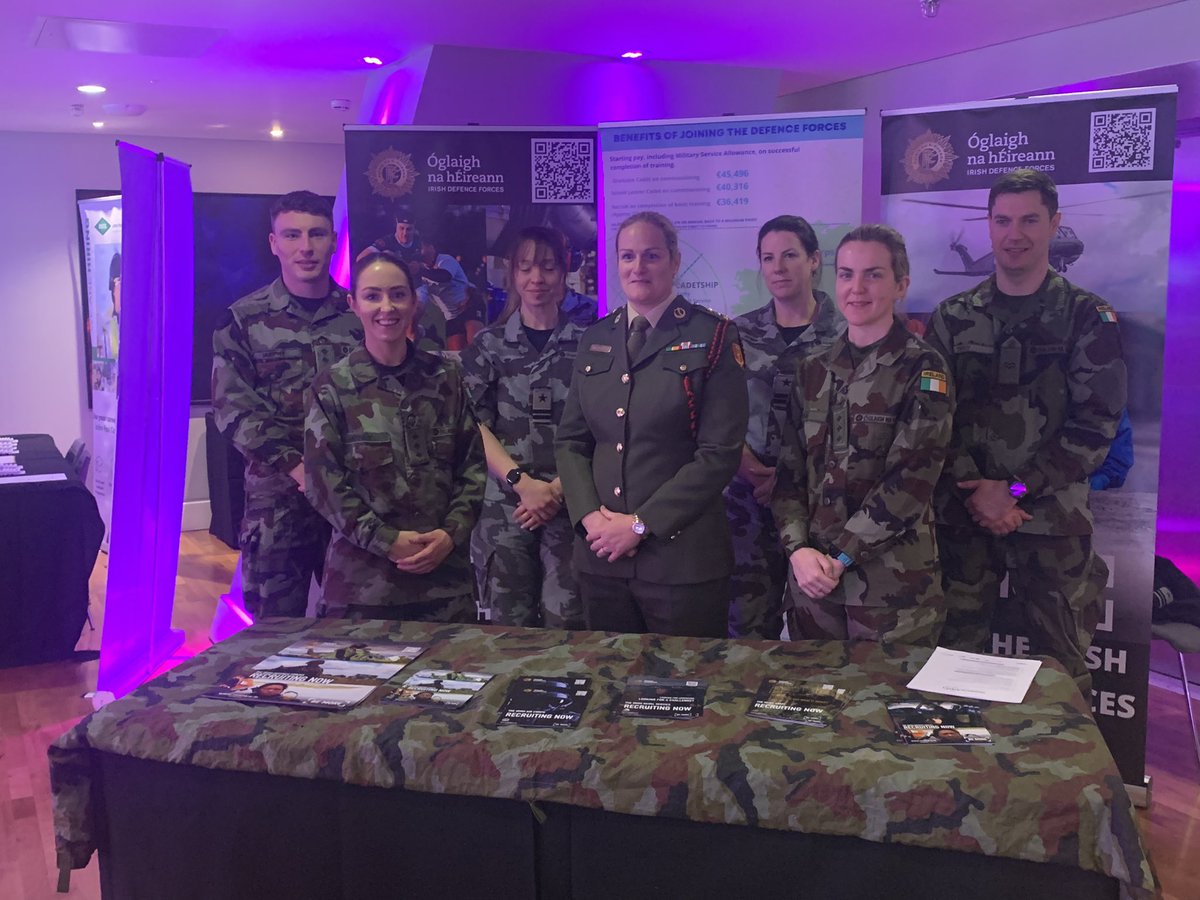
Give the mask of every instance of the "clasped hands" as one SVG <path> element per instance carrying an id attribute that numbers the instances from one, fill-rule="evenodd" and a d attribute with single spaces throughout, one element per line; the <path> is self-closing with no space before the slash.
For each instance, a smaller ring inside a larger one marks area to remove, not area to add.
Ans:
<path id="1" fill-rule="evenodd" d="M 513 513 L 512 520 L 523 529 L 531 531 L 541 527 L 552 520 L 563 507 L 563 495 L 560 481 L 556 478 L 551 483 L 525 474 L 514 488 L 520 502 Z"/>
<path id="2" fill-rule="evenodd" d="M 833 591 L 845 570 L 845 565 L 838 560 L 812 548 L 804 547 L 793 552 L 789 560 L 797 585 L 804 594 L 813 599 L 821 599 Z"/>
<path id="3" fill-rule="evenodd" d="M 443 562 L 453 549 L 453 541 L 448 533 L 443 529 L 438 528 L 428 532 L 400 531 L 388 552 L 388 557 L 400 571 L 412 574 L 427 574 L 435 569 Z"/>
<path id="4" fill-rule="evenodd" d="M 957 482 L 958 488 L 971 492 L 964 502 L 975 523 L 995 536 L 1005 536 L 1017 530 L 1023 523 L 1032 519 L 1031 515 L 1017 505 L 1016 499 L 1012 497 L 1007 482 L 993 479 L 976 479 Z"/>
<path id="5" fill-rule="evenodd" d="M 585 529 L 590 548 L 600 558 L 612 562 L 622 558 L 634 556 L 643 537 L 632 531 L 634 516 L 611 511 L 602 505 L 599 509 L 585 515 L 581 521 Z"/>

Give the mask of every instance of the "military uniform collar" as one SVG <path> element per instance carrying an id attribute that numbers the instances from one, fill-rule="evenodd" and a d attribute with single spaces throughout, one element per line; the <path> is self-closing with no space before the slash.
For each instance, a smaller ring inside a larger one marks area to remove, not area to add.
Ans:
<path id="1" fill-rule="evenodd" d="M 347 309 L 346 291 L 331 280 L 331 291 L 311 314 L 312 322 L 324 318 L 339 314 Z M 272 311 L 279 312 L 291 308 L 295 313 L 301 309 L 301 301 L 289 292 L 281 277 L 275 280 L 270 287 L 268 297 L 268 306 Z M 305 318 L 309 315 L 308 308 L 303 306 Z"/>
<path id="2" fill-rule="evenodd" d="M 864 377 L 872 373 L 877 367 L 894 365 L 901 357 L 911 336 L 901 319 L 894 317 L 891 328 L 868 356 L 863 360 L 859 374 Z M 844 332 L 837 338 L 830 351 L 831 368 L 844 380 L 848 380 L 856 371 L 851 362 L 849 332 Z"/>
<path id="3" fill-rule="evenodd" d="M 400 377 L 408 389 L 412 389 L 435 371 L 440 361 L 438 357 L 416 347 L 412 340 L 408 340 L 406 357 L 399 367 L 382 366 L 373 359 L 363 343 L 354 348 L 347 358 L 351 375 L 356 385 L 363 386 L 376 382 L 381 382 L 386 377 L 392 375 Z"/>
<path id="4" fill-rule="evenodd" d="M 672 324 L 681 324 L 687 321 L 692 312 L 692 305 L 681 295 L 676 295 L 673 300 L 662 303 L 657 308 L 657 314 L 654 318 L 650 315 L 645 316 L 651 323 L 652 329 L 656 329 L 668 322 Z M 629 322 L 636 315 L 640 315 L 627 304 L 624 308 Z M 614 321 L 619 324 L 623 319 L 619 316 Z"/>
<path id="5" fill-rule="evenodd" d="M 550 343 L 557 341 L 575 329 L 582 333 L 583 329 L 573 324 L 568 315 L 564 305 L 560 305 L 557 321 L 552 331 Z M 503 328 L 503 336 L 506 343 L 513 344 L 519 343 L 524 327 L 520 317 L 519 307 L 505 322 Z"/>
<path id="6" fill-rule="evenodd" d="M 806 333 L 812 335 L 812 340 L 837 334 L 837 314 L 835 306 L 829 297 L 823 291 L 813 290 L 815 304 L 813 314 Z M 782 332 L 778 322 L 773 299 L 757 311 L 759 323 L 762 327 L 765 339 L 782 339 Z"/>

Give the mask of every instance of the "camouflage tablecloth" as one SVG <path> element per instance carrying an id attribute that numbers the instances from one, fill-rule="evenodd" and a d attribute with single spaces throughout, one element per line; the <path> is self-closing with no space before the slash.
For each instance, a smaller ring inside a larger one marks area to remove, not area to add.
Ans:
<path id="1" fill-rule="evenodd" d="M 96 849 L 92 751 L 195 766 L 426 792 L 563 803 L 620 813 L 808 832 L 1062 864 L 1110 875 L 1137 898 L 1157 891 L 1127 794 L 1099 731 L 1070 678 L 1054 663 L 1043 664 L 1024 704 L 985 704 L 985 721 L 995 736 L 992 746 L 908 746 L 894 741 L 884 701 L 908 693 L 904 687 L 928 656 L 929 650 L 870 643 L 735 641 L 420 623 L 266 620 L 84 719 L 49 749 L 59 867 L 82 868 Z M 429 649 L 407 669 L 444 668 L 497 673 L 465 709 L 451 711 L 369 700 L 349 711 L 323 711 L 205 699 L 201 694 L 246 663 L 266 657 L 304 635 L 429 643 Z M 498 709 L 513 675 L 589 674 L 594 692 L 580 727 L 567 731 L 495 725 Z M 829 729 L 809 728 L 749 718 L 744 714 L 764 677 L 820 678 L 850 690 L 854 699 Z M 685 674 L 708 681 L 707 707 L 700 719 L 676 721 L 621 718 L 613 711 L 629 675 L 671 676 Z"/>

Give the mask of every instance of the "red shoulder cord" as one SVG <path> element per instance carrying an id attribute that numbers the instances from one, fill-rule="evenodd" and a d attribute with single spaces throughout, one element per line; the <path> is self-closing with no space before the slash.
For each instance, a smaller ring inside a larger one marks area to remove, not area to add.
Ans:
<path id="1" fill-rule="evenodd" d="M 683 385 L 688 409 L 689 429 L 694 441 L 698 435 L 698 418 L 699 412 L 696 394 L 691 381 L 691 372 L 684 376 Z M 711 370 L 719 359 L 730 319 L 724 317 L 720 317 L 709 345 L 707 360 L 707 366 Z"/>

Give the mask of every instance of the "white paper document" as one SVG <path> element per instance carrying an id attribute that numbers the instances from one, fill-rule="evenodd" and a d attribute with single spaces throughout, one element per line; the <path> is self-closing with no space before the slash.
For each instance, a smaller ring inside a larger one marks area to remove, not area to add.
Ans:
<path id="1" fill-rule="evenodd" d="M 1023 701 L 1041 662 L 1037 660 L 969 653 L 938 647 L 908 686 L 916 691 L 1000 702 L 1018 703 Z"/>
<path id="2" fill-rule="evenodd" d="M 4 477 L 0 477 L 0 486 L 8 485 L 60 481 L 68 480 L 68 475 L 61 473 L 51 473 L 47 474 L 19 475 Z"/>

